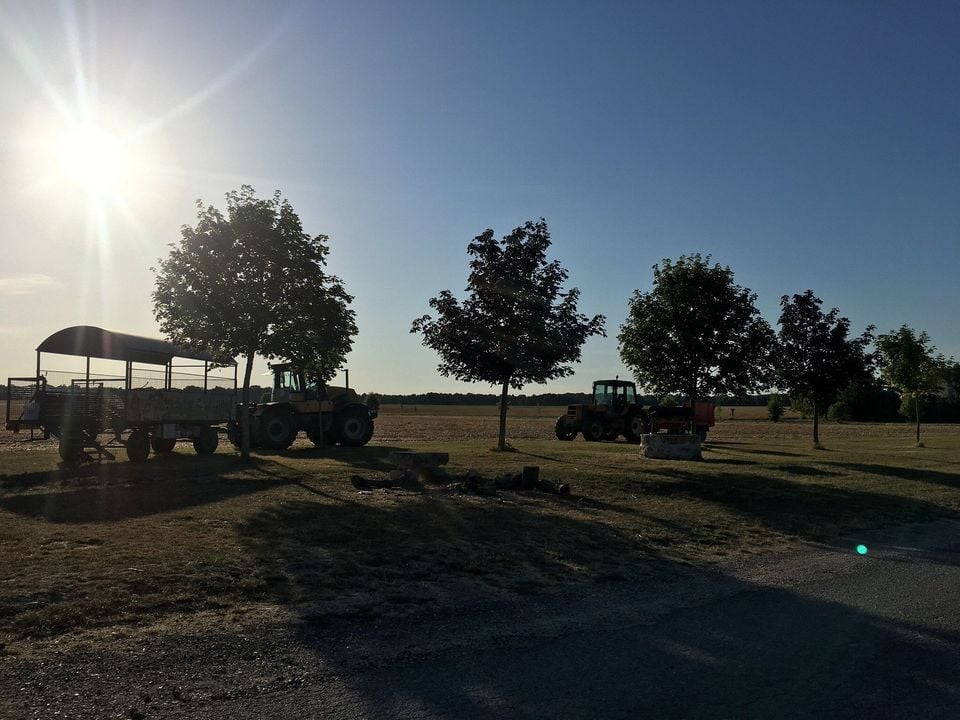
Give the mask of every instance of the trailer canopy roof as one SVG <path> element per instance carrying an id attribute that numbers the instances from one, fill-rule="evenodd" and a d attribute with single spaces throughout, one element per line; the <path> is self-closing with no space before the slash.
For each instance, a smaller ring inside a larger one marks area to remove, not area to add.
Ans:
<path id="1" fill-rule="evenodd" d="M 187 349 L 163 340 L 116 332 L 92 326 L 73 326 L 56 332 L 44 340 L 37 348 L 38 353 L 43 352 L 84 357 L 91 357 L 140 363 L 162 365 L 168 364 L 174 357 L 212 362 L 213 358 L 209 353 Z"/>

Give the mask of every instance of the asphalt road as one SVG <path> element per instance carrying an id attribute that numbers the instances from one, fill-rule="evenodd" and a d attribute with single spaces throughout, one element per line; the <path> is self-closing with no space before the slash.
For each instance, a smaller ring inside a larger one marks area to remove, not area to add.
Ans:
<path id="1" fill-rule="evenodd" d="M 306 687 L 225 703 L 216 708 L 217 717 L 444 718 L 842 718 L 959 718 L 960 704 L 960 524 L 940 523 L 904 529 L 872 540 L 866 556 L 857 555 L 854 538 L 833 548 L 808 548 L 777 560 L 698 577 L 694 572 L 676 588 L 676 604 L 638 589 L 634 603 L 620 590 L 611 600 L 614 612 L 598 612 L 603 594 L 583 600 L 587 620 L 577 623 L 577 606 L 557 612 L 556 623 L 517 620 L 529 633 L 500 632 L 496 639 L 478 637 L 476 647 L 465 646 L 340 674 L 334 669 Z M 553 637 L 545 637 L 536 628 L 560 627 Z"/>

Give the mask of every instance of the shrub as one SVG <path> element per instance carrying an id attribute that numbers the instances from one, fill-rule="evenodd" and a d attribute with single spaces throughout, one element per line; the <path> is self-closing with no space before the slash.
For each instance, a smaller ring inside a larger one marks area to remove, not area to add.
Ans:
<path id="1" fill-rule="evenodd" d="M 851 416 L 850 406 L 846 402 L 839 401 L 830 405 L 827 412 L 827 419 L 836 422 L 841 422 L 849 420 Z"/>
<path id="2" fill-rule="evenodd" d="M 767 410 L 769 419 L 774 422 L 779 422 L 782 418 L 784 411 L 783 405 L 780 397 L 777 393 L 773 395 L 771 395 L 767 403 Z"/>

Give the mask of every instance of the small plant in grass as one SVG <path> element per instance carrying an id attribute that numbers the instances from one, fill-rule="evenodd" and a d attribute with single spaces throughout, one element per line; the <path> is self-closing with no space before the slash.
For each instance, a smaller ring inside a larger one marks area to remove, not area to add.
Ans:
<path id="1" fill-rule="evenodd" d="M 771 394 L 768 400 L 767 409 L 769 419 L 773 422 L 778 422 L 782 419 L 784 411 L 783 405 L 779 394 Z"/>

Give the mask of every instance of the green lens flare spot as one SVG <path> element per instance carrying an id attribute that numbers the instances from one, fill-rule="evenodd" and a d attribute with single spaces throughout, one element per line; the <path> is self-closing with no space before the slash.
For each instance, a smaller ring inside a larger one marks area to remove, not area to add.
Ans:
<path id="1" fill-rule="evenodd" d="M 868 547 L 862 544 L 858 544 L 856 548 L 857 553 L 861 555 L 866 555 L 868 551 Z"/>

